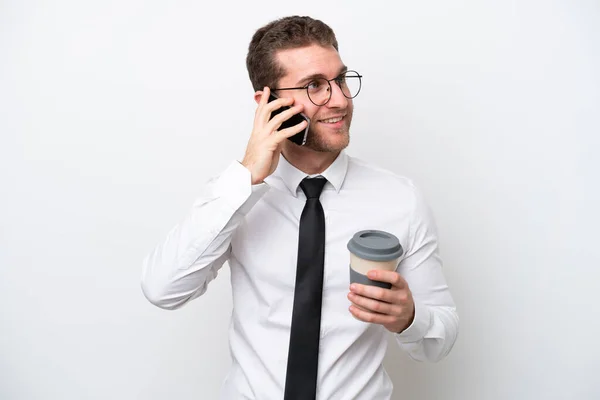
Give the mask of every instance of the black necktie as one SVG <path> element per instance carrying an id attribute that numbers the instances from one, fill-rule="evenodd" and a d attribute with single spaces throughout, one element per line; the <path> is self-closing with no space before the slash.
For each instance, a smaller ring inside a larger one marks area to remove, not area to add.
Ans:
<path id="1" fill-rule="evenodd" d="M 306 178 L 299 184 L 307 198 L 300 220 L 298 257 L 290 339 L 285 388 L 285 400 L 310 400 L 316 398 L 317 373 L 321 315 L 322 290 L 323 284 L 325 248 L 325 219 L 323 209 L 319 197 L 327 179 L 317 178 L 310 179 Z"/>

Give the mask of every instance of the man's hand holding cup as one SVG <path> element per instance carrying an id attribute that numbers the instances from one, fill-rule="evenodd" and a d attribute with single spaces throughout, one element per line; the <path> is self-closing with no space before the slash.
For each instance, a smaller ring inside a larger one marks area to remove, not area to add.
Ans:
<path id="1" fill-rule="evenodd" d="M 400 333 L 410 326 L 414 318 L 415 309 L 412 294 L 405 279 L 395 271 L 399 259 L 403 252 L 398 240 L 395 236 L 386 232 L 374 230 L 367 230 L 356 233 L 347 245 L 350 252 L 350 291 L 347 298 L 353 303 L 349 309 L 352 315 L 361 321 L 383 325 L 388 330 L 395 333 Z"/>

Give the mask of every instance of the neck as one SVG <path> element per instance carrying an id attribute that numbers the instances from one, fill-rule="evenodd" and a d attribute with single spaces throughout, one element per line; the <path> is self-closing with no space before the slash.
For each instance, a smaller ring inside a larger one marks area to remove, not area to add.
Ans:
<path id="1" fill-rule="evenodd" d="M 286 160 L 295 167 L 308 175 L 319 174 L 323 172 L 333 163 L 340 153 L 340 151 L 332 152 L 319 152 L 303 147 L 292 145 L 283 147 L 282 153 Z"/>

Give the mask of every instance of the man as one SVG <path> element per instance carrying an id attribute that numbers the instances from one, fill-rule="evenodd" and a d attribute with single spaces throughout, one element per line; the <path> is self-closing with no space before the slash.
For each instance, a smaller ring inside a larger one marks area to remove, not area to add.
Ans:
<path id="1" fill-rule="evenodd" d="M 246 63 L 258 105 L 251 135 L 242 162 L 234 161 L 224 172 L 210 181 L 188 214 L 144 260 L 142 283 L 143 292 L 154 305 L 172 310 L 203 294 L 226 260 L 231 268 L 233 311 L 230 328 L 231 369 L 222 388 L 222 399 L 390 399 L 393 385 L 382 366 L 387 344 L 387 331 L 394 335 L 399 345 L 415 360 L 436 362 L 446 356 L 457 338 L 458 317 L 442 271 L 434 222 L 422 197 L 410 180 L 346 155 L 354 100 L 360 89 L 361 77 L 357 72 L 349 72 L 341 60 L 334 32 L 321 21 L 297 16 L 273 21 L 256 32 L 250 44 Z M 370 279 L 392 284 L 390 289 L 358 284 L 350 286 L 348 242 L 355 232 L 366 229 L 384 230 L 398 237 L 404 250 L 396 271 L 371 270 Z M 286 139 L 305 129 L 306 122 L 279 131 L 281 123 L 300 111 L 310 119 L 310 130 L 305 146 Z M 293 106 L 271 119 L 271 112 L 283 106 Z M 308 188 L 316 182 L 319 188 L 313 195 Z M 271 90 L 280 98 L 268 103 Z M 317 273 L 312 280 L 309 286 L 306 276 Z"/>

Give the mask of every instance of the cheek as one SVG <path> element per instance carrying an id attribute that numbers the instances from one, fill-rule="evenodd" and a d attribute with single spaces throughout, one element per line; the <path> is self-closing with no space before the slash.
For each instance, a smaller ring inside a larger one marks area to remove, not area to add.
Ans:
<path id="1" fill-rule="evenodd" d="M 348 102 L 348 112 L 350 115 L 353 111 L 353 99 L 349 99 Z"/>
<path id="2" fill-rule="evenodd" d="M 317 122 L 318 118 L 317 112 L 318 114 L 319 107 L 318 107 L 311 103 L 310 105 L 304 104 L 304 110 L 301 112 L 305 115 L 312 121 L 310 122 Z"/>

